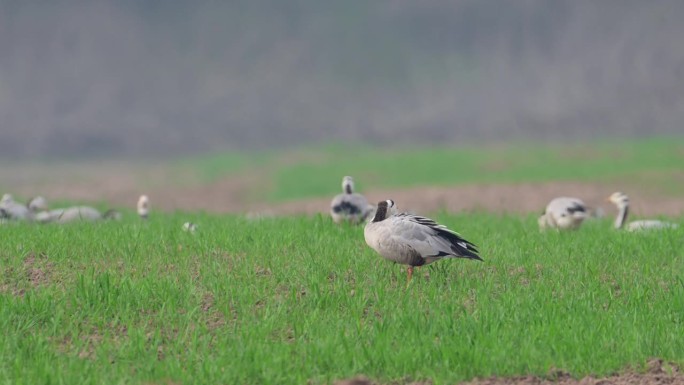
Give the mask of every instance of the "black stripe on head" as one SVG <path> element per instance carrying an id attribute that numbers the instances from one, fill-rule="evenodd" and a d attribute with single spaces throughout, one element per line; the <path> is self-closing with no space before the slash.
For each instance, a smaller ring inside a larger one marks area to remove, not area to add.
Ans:
<path id="1" fill-rule="evenodd" d="M 384 220 L 388 217 L 388 207 L 391 202 L 391 206 L 393 206 L 393 201 L 389 200 L 384 200 L 386 201 L 381 201 L 378 203 L 374 218 L 373 218 L 372 222 L 380 222 Z"/>

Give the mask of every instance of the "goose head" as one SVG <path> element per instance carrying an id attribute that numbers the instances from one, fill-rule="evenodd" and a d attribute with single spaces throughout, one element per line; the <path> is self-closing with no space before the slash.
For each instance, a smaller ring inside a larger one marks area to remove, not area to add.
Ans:
<path id="1" fill-rule="evenodd" d="M 629 204 L 629 200 L 628 196 L 624 193 L 620 192 L 615 192 L 606 199 L 610 202 L 614 204 L 620 209 L 627 207 Z"/>
<path id="2" fill-rule="evenodd" d="M 5 205 L 6 205 L 10 204 L 14 202 L 13 196 L 10 194 L 8 193 L 4 193 L 6 194 L 3 194 L 1 201 L 0 199 L 0 204 Z"/>
<path id="3" fill-rule="evenodd" d="M 350 176 L 345 176 L 342 181 L 342 188 L 344 193 L 348 194 L 352 194 L 354 190 L 354 182 L 352 177 Z"/>
<path id="4" fill-rule="evenodd" d="M 380 201 L 377 206 L 373 220 L 371 222 L 377 223 L 382 221 L 386 219 L 392 215 L 396 213 L 396 206 L 394 201 L 390 199 L 386 200 Z"/>

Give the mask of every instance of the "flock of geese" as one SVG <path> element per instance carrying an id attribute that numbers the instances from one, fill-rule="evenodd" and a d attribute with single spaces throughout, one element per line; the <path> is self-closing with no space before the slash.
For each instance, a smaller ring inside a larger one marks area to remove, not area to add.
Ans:
<path id="1" fill-rule="evenodd" d="M 549 202 L 545 210 L 538 219 L 538 223 L 541 230 L 549 229 L 564 230 L 574 230 L 579 228 L 586 219 L 592 216 L 592 211 L 581 199 L 572 197 L 558 197 Z M 627 223 L 627 219 L 629 211 L 629 198 L 625 193 L 619 192 L 615 192 L 606 199 L 615 205 L 619 211 L 614 222 L 615 229 L 624 229 L 628 231 L 636 231 L 666 229 L 673 229 L 678 227 L 677 224 L 654 219 L 634 221 Z"/>
<path id="2" fill-rule="evenodd" d="M 62 224 L 80 221 L 120 220 L 122 216 L 120 212 L 110 209 L 103 213 L 94 207 L 81 205 L 54 209 L 49 208 L 47 201 L 44 197 L 40 196 L 32 198 L 25 204 L 15 201 L 11 194 L 5 193 L 0 201 L 0 220 L 7 221 L 22 221 L 40 223 L 58 223 Z M 139 216 L 144 219 L 147 219 L 149 212 L 149 198 L 145 195 L 141 195 L 138 200 L 137 209 Z"/>
<path id="3" fill-rule="evenodd" d="M 407 265 L 407 278 L 409 283 L 415 267 L 426 265 L 445 258 L 460 258 L 482 260 L 478 253 L 477 246 L 466 240 L 462 236 L 431 219 L 405 212 L 398 212 L 394 200 L 381 201 L 375 206 L 369 203 L 363 195 L 354 192 L 353 178 L 345 176 L 342 182 L 343 193 L 334 197 L 330 206 L 330 215 L 335 223 L 347 222 L 353 224 L 365 223 L 364 234 L 366 243 L 382 257 L 400 264 Z M 540 230 L 552 229 L 559 230 L 577 230 L 586 219 L 597 213 L 592 210 L 580 199 L 571 197 L 559 197 L 551 200 L 538 220 Z M 608 201 L 616 205 L 619 211 L 614 223 L 614 228 L 634 231 L 678 228 L 677 224 L 656 220 L 642 220 L 626 223 L 629 210 L 629 198 L 623 192 L 616 192 L 608 197 Z"/>
<path id="4" fill-rule="evenodd" d="M 394 200 L 379 201 L 377 205 L 370 204 L 364 196 L 354 191 L 353 177 L 345 176 L 342 181 L 342 193 L 333 198 L 330 205 L 330 214 L 334 223 L 364 224 L 364 236 L 366 243 L 382 257 L 391 261 L 407 266 L 407 281 L 410 282 L 415 267 L 427 265 L 444 258 L 462 258 L 482 261 L 475 244 L 471 243 L 455 232 L 429 218 L 398 210 Z M 75 206 L 56 209 L 49 209 L 46 199 L 40 196 L 31 199 L 25 204 L 16 202 L 10 194 L 4 194 L 0 202 L 0 220 L 16 220 L 43 223 L 67 223 L 77 221 L 96 221 L 108 219 L 119 220 L 122 214 L 114 210 L 109 210 L 103 213 L 91 206 Z M 538 221 L 539 229 L 577 230 L 585 220 L 596 214 L 581 199 L 570 197 L 559 197 L 550 201 Z M 656 220 L 642 220 L 626 223 L 629 210 L 629 198 L 623 192 L 615 192 L 607 199 L 618 207 L 618 213 L 614 223 L 615 228 L 630 231 L 676 228 L 677 224 Z M 137 213 L 144 221 L 148 218 L 150 211 L 150 201 L 148 195 L 140 195 L 137 205 Z M 195 232 L 197 225 L 187 222 L 183 224 L 183 231 Z"/>

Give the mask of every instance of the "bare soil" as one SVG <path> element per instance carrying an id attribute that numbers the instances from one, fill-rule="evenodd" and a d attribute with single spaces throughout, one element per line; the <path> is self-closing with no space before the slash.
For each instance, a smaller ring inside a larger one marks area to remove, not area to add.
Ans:
<path id="1" fill-rule="evenodd" d="M 638 385 L 658 385 L 662 384 L 677 385 L 684 384 L 684 375 L 677 366 L 659 359 L 653 359 L 648 362 L 647 370 L 644 372 L 631 369 L 605 377 L 588 376 L 580 379 L 572 377 L 569 373 L 561 371 L 555 371 L 544 377 L 531 376 L 509 377 L 490 377 L 461 383 L 461 385 Z M 364 377 L 334 381 L 334 385 L 377 385 L 381 384 Z M 407 382 L 392 383 L 397 384 L 426 385 L 432 382 Z"/>

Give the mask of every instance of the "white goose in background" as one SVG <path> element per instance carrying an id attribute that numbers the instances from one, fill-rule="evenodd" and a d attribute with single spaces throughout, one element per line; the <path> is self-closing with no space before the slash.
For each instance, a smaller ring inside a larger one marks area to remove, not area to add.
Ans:
<path id="1" fill-rule="evenodd" d="M 46 199 L 44 197 L 40 196 L 36 196 L 32 198 L 27 202 L 27 208 L 34 214 L 39 212 L 48 210 L 49 206 Z"/>
<path id="2" fill-rule="evenodd" d="M 35 220 L 42 223 L 59 223 L 61 224 L 78 221 L 89 221 L 93 222 L 105 219 L 112 219 L 117 220 L 121 219 L 121 214 L 115 210 L 108 210 L 103 214 L 98 210 L 89 206 L 74 206 L 69 208 L 55 209 L 41 212 L 36 214 Z"/>
<path id="3" fill-rule="evenodd" d="M 32 213 L 26 205 L 16 202 L 11 194 L 5 193 L 0 201 L 0 207 L 5 213 L 4 215 L 11 220 L 32 220 Z"/>
<path id="4" fill-rule="evenodd" d="M 366 221 L 372 214 L 374 207 L 368 203 L 367 199 L 363 195 L 354 192 L 354 182 L 352 176 L 345 176 L 342 181 L 342 185 L 343 193 L 335 196 L 331 202 L 330 214 L 335 223 L 348 222 L 354 224 L 358 224 Z"/>
<path id="5" fill-rule="evenodd" d="M 588 209 L 584 202 L 578 198 L 568 197 L 557 197 L 550 201 L 546 207 L 544 212 L 538 219 L 538 223 L 541 230 L 549 229 L 568 230 L 573 230 L 579 228 L 583 222 L 588 216 Z"/>
<path id="6" fill-rule="evenodd" d="M 191 233 L 195 233 L 197 229 L 198 226 L 195 224 L 191 222 L 185 222 L 182 226 L 183 231 Z"/>
<path id="7" fill-rule="evenodd" d="M 473 259 L 482 261 L 474 244 L 462 238 L 459 234 L 428 218 L 406 213 L 393 213 L 396 209 L 394 201 L 386 200 L 378 203 L 374 218 L 364 227 L 364 235 L 366 243 L 384 258 L 401 264 L 408 265 L 407 274 L 408 283 L 410 282 L 415 267 L 429 264 L 444 258 L 462 258 Z"/>
<path id="8" fill-rule="evenodd" d="M 678 227 L 678 224 L 657 220 L 643 220 L 633 221 L 625 225 L 629 211 L 629 199 L 627 195 L 621 192 L 616 192 L 608 197 L 608 201 L 616 205 L 618 209 L 618 213 L 615 220 L 614 225 L 615 229 L 620 229 L 624 228 L 628 231 L 652 230 L 661 229 L 674 229 Z"/>
<path id="9" fill-rule="evenodd" d="M 143 219 L 148 219 L 149 212 L 150 208 L 149 197 L 146 195 L 141 195 L 137 203 L 137 212 L 139 216 Z"/>

